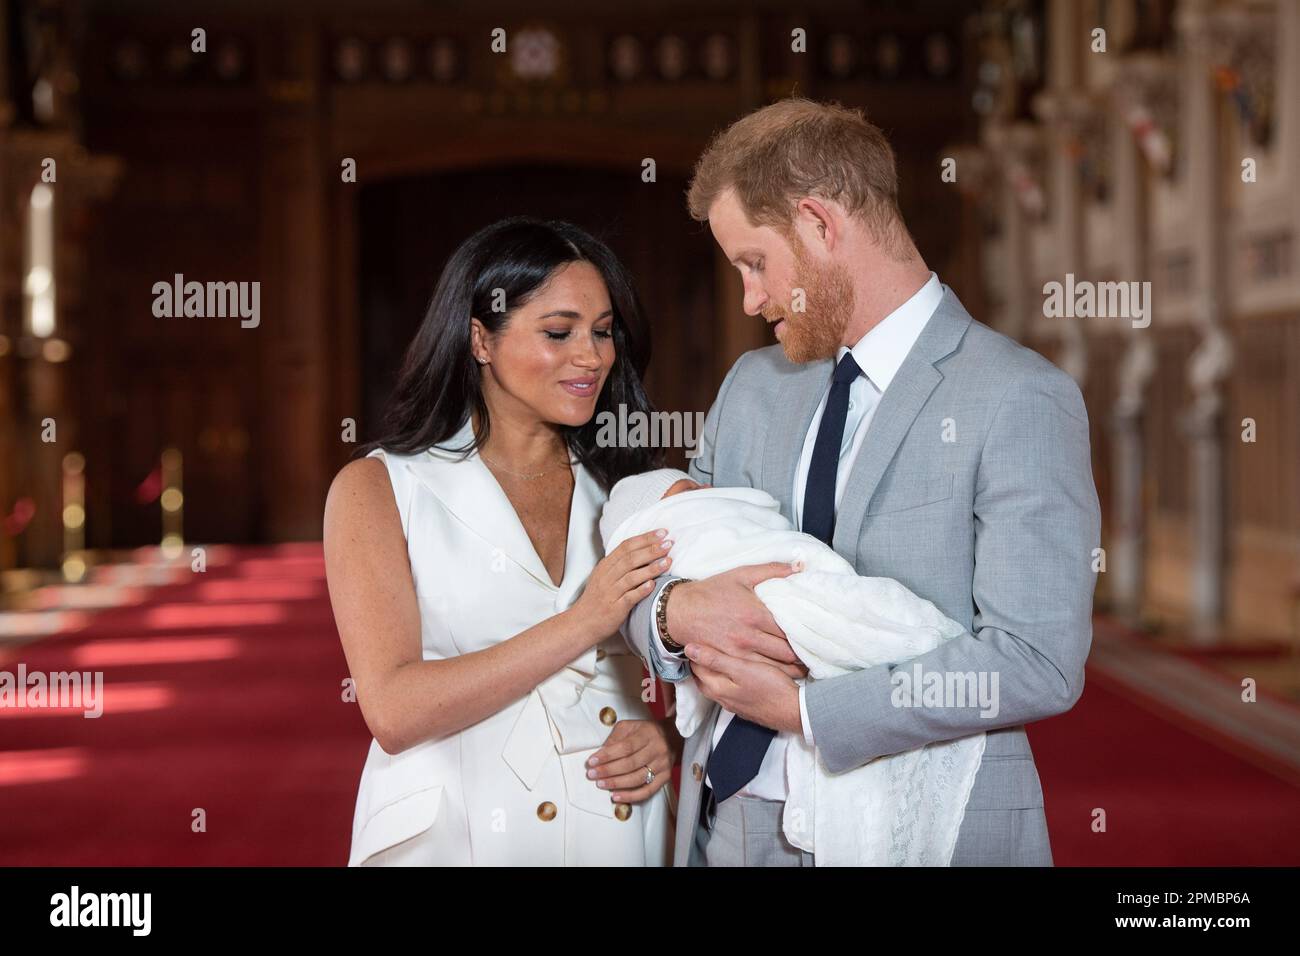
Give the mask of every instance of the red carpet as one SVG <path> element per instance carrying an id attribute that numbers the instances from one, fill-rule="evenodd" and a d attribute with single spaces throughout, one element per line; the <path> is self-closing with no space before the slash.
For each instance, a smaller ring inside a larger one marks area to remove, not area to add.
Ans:
<path id="1" fill-rule="evenodd" d="M 151 589 L 147 605 L 100 612 L 79 635 L 45 639 L 0 662 L 0 668 L 13 672 L 19 659 L 31 670 L 104 670 L 106 712 L 98 719 L 33 711 L 0 711 L 0 865 L 109 865 L 340 864 L 346 861 L 356 788 L 369 739 L 357 705 L 341 701 L 341 683 L 348 674 L 329 608 L 319 544 L 239 551 L 242 558 L 230 567 L 211 567 L 189 584 Z M 205 809 L 207 832 L 192 833 L 193 810 Z M 52 778 L 25 784 L 21 779 L 35 756 L 34 775 Z"/>
<path id="2" fill-rule="evenodd" d="M 0 670 L 15 671 L 20 660 L 31 671 L 103 670 L 105 677 L 105 715 L 97 720 L 49 710 L 0 710 L 0 865 L 340 865 L 346 861 L 355 791 L 369 739 L 357 705 L 340 700 L 346 668 L 330 614 L 319 544 L 234 550 L 235 560 L 182 584 L 149 588 L 143 604 L 91 614 L 85 631 L 40 640 L 0 659 Z M 1075 711 L 1031 728 L 1058 865 L 1132 864 L 1295 864 L 1300 862 L 1300 792 L 1292 785 L 1119 694 L 1102 675 L 1090 674 L 1088 688 Z M 1090 832 L 1093 808 L 1106 809 L 1107 833 Z M 191 831 L 196 807 L 206 812 L 206 832 Z"/>
<path id="3" fill-rule="evenodd" d="M 1071 712 L 1031 726 L 1028 731 L 1043 787 L 1056 865 L 1247 866 L 1300 864 L 1300 788 L 1265 770 L 1171 718 L 1120 694 L 1122 688 L 1090 666 L 1083 696 Z M 1092 832 L 1093 813 L 1098 808 L 1105 810 L 1106 833 Z"/>

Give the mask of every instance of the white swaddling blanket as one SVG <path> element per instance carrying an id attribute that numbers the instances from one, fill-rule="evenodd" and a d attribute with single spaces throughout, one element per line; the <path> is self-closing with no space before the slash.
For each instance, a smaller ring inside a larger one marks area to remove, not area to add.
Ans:
<path id="1" fill-rule="evenodd" d="M 706 488 L 669 496 L 623 520 L 605 545 L 608 552 L 627 538 L 662 526 L 672 540 L 673 574 L 695 580 L 746 565 L 803 559 L 805 571 L 760 583 L 755 590 L 814 679 L 826 679 L 866 667 L 909 660 L 965 632 L 962 627 L 893 579 L 858 576 L 850 564 L 820 540 L 795 530 L 768 493 L 751 488 Z M 880 757 L 844 773 L 831 774 L 797 733 L 787 750 L 786 771 L 789 793 L 783 816 L 783 831 L 791 844 L 814 854 L 816 865 L 949 865 L 985 743 L 984 733 Z M 710 703 L 689 676 L 676 685 L 676 727 L 685 738 L 697 732 Z"/>

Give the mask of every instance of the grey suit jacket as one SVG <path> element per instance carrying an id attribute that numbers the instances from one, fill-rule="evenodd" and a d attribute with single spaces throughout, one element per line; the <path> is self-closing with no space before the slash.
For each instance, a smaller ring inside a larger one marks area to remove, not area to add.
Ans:
<path id="1" fill-rule="evenodd" d="M 1052 865 L 1042 790 L 1023 724 L 1067 711 L 1080 696 L 1091 638 L 1094 549 L 1099 548 L 1100 514 L 1091 468 L 1087 415 L 1074 381 L 1039 355 L 975 321 L 945 285 L 944 297 L 880 401 L 839 505 L 832 546 L 863 575 L 893 577 L 968 629 L 967 633 L 904 665 L 905 671 L 998 675 L 998 713 L 989 719 L 975 706 L 894 706 L 893 664 L 807 684 L 806 703 L 813 736 L 827 769 L 838 773 L 885 755 L 979 732 L 988 732 L 985 755 L 970 796 L 953 860 L 955 865 Z M 833 371 L 831 360 L 793 365 L 778 345 L 745 353 L 731 368 L 708 415 L 692 477 L 714 485 L 763 488 L 791 515 L 793 478 L 805 435 Z M 678 866 L 702 863 L 699 805 L 717 711 L 685 745 L 674 861 Z M 669 576 L 629 616 L 624 635 L 647 663 L 653 601 Z"/>

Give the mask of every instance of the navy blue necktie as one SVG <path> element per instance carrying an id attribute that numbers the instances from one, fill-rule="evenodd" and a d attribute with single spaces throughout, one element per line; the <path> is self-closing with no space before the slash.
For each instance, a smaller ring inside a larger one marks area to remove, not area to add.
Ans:
<path id="1" fill-rule="evenodd" d="M 835 490 L 842 440 L 847 416 L 850 385 L 862 373 L 851 353 L 846 353 L 837 366 L 814 444 L 803 502 L 803 530 L 830 545 L 833 535 L 835 515 Z M 738 716 L 733 717 L 713 751 L 708 764 L 708 773 L 715 800 L 720 803 L 747 785 L 758 772 L 770 743 L 777 732 Z"/>
<path id="2" fill-rule="evenodd" d="M 819 427 L 812 454 L 805 490 L 802 513 L 802 530 L 818 538 L 829 545 L 832 541 L 835 521 L 835 495 L 841 448 L 849 401 L 850 385 L 862 373 L 851 352 L 846 354 L 836 367 L 831 388 Z"/>

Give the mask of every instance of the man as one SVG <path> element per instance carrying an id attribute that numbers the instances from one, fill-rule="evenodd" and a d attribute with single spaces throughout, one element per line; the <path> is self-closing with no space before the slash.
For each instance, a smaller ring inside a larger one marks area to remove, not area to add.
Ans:
<path id="1" fill-rule="evenodd" d="M 1052 865 L 1039 778 L 1023 724 L 1067 711 L 1082 693 L 1101 520 L 1091 469 L 1086 411 L 1076 384 L 1046 360 L 975 321 L 922 260 L 899 214 L 893 153 L 882 133 L 854 110 L 792 98 L 758 110 L 717 135 L 697 164 L 687 202 L 743 277 L 745 311 L 774 325 L 779 344 L 743 354 L 730 370 L 708 415 L 691 477 L 715 486 L 751 486 L 771 493 L 797 526 L 829 543 L 862 574 L 895 578 L 967 628 L 967 633 L 914 660 L 799 685 L 796 657 L 752 588 L 763 579 L 793 570 L 785 564 L 750 567 L 692 582 L 665 575 L 628 618 L 625 636 L 654 672 L 672 683 L 692 673 L 715 708 L 684 750 L 675 865 L 813 865 L 814 856 L 791 845 L 782 834 L 785 749 L 793 734 L 803 734 L 831 772 L 842 772 L 884 755 L 986 731 L 985 755 L 968 801 L 952 862 L 956 865 Z M 943 686 L 995 687 L 996 704 L 899 690 L 936 677 Z"/>

